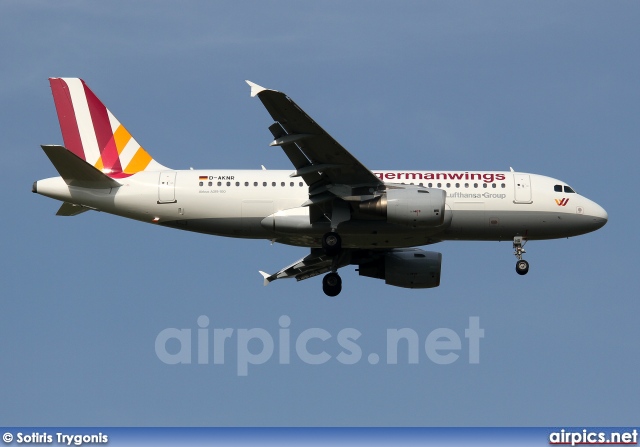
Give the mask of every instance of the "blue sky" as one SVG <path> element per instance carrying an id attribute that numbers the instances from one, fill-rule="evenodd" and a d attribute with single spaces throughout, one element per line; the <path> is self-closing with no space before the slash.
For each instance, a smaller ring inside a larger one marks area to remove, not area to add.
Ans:
<path id="1" fill-rule="evenodd" d="M 0 20 L 0 90 L 5 197 L 2 221 L 0 360 L 0 425 L 266 426 L 349 425 L 424 426 L 637 425 L 640 407 L 637 359 L 640 353 L 637 247 L 635 182 L 638 164 L 640 101 L 640 5 L 635 2 L 307 2 L 65 2 L 3 2 Z M 55 217 L 58 203 L 30 193 L 32 181 L 57 175 L 38 145 L 62 143 L 47 77 L 82 77 L 136 138 L 160 163 L 175 168 L 290 169 L 290 164 L 280 149 L 268 147 L 270 118 L 257 98 L 250 98 L 245 79 L 285 92 L 361 161 L 371 169 L 520 170 L 562 179 L 609 211 L 610 222 L 598 232 L 566 240 L 531 242 L 527 248 L 531 271 L 525 278 L 515 274 L 511 243 L 447 242 L 429 248 L 443 253 L 442 284 L 435 290 L 403 290 L 357 275 L 353 267 L 342 269 L 343 294 L 332 300 L 322 294 L 319 277 L 302 282 L 280 281 L 263 288 L 258 270 L 274 271 L 303 256 L 306 249 L 186 233 L 92 212 L 71 218 Z M 291 351 L 291 364 L 280 364 L 277 352 L 263 365 L 250 365 L 247 377 L 237 376 L 238 335 L 243 329 L 262 328 L 278 343 L 281 317 L 288 316 L 291 341 L 307 329 L 322 328 L 332 336 L 327 342 L 312 341 L 309 350 L 329 353 L 331 360 L 321 365 L 306 364 Z M 167 365 L 155 354 L 155 338 L 166 328 L 190 329 L 195 339 L 200 315 L 209 317 L 208 330 L 234 328 L 224 364 L 197 364 L 183 365 Z M 387 329 L 411 328 L 423 344 L 431 332 L 444 327 L 460 335 L 460 359 L 446 366 L 432 362 L 421 348 L 418 364 L 407 364 L 405 348 L 396 365 L 368 363 L 369 353 L 385 354 Z M 359 330 L 362 359 L 352 366 L 339 363 L 337 335 L 346 328 Z M 485 334 L 480 343 L 480 363 L 469 364 L 466 332 L 470 317 L 478 317 Z"/>

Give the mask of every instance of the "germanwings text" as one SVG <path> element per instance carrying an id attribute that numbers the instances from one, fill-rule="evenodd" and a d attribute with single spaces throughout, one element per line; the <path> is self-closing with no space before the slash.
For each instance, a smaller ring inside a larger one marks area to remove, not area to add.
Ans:
<path id="1" fill-rule="evenodd" d="M 379 172 L 373 173 L 382 180 L 472 180 L 470 181 L 477 180 L 489 183 L 496 181 L 502 181 L 506 179 L 506 175 L 499 173 L 481 173 L 459 172 L 406 172 Z"/>

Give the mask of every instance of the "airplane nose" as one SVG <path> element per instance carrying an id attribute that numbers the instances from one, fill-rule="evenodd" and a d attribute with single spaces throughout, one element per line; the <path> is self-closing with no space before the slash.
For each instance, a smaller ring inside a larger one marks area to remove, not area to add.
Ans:
<path id="1" fill-rule="evenodd" d="M 590 217 L 592 217 L 594 225 L 595 225 L 596 229 L 603 227 L 608 221 L 608 214 L 604 208 L 594 202 L 589 208 L 589 213 Z"/>

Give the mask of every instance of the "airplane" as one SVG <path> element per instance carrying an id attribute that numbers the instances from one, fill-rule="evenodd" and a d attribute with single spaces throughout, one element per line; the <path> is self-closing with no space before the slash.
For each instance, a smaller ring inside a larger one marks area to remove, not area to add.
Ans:
<path id="1" fill-rule="evenodd" d="M 49 78 L 64 144 L 41 146 L 60 176 L 36 181 L 31 191 L 63 202 L 56 215 L 71 216 L 94 210 L 171 228 L 226 237 L 261 239 L 310 249 L 308 255 L 272 274 L 260 271 L 264 285 L 283 278 L 307 279 L 325 273 L 322 282 L 324 294 L 336 297 L 343 289 L 338 269 L 355 264 L 360 276 L 382 279 L 388 285 L 406 288 L 431 288 L 440 286 L 442 254 L 416 248 L 449 240 L 484 241 L 512 241 L 518 275 L 529 272 L 529 263 L 522 258 L 527 241 L 571 237 L 595 231 L 608 223 L 608 214 L 600 205 L 579 194 L 565 182 L 546 176 L 514 171 L 451 171 L 425 170 L 416 166 L 409 170 L 370 170 L 338 143 L 285 94 L 248 81 L 252 97 L 258 97 L 275 123 L 269 126 L 273 139 L 269 146 L 280 147 L 292 163 L 294 170 L 174 170 L 161 165 L 141 146 L 80 78 Z"/>

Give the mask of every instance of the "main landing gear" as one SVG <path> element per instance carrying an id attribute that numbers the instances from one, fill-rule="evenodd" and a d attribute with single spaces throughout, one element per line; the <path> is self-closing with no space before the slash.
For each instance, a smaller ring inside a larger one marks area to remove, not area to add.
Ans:
<path id="1" fill-rule="evenodd" d="M 522 254 L 527 252 L 522 248 L 526 242 L 521 236 L 515 236 L 513 242 L 513 246 L 515 253 L 513 254 L 517 257 L 516 268 L 516 272 L 520 275 L 524 275 L 528 273 L 529 269 L 529 264 L 526 260 L 522 259 Z"/>
<path id="2" fill-rule="evenodd" d="M 341 292 L 342 286 L 342 281 L 340 276 L 335 272 L 331 272 L 324 276 L 322 283 L 323 285 L 323 290 L 326 295 L 331 297 L 335 297 Z"/>
<path id="3" fill-rule="evenodd" d="M 342 282 L 341 278 L 337 272 L 339 255 L 342 249 L 341 246 L 341 237 L 336 232 L 332 231 L 323 235 L 322 240 L 322 247 L 327 255 L 333 258 L 333 264 L 330 272 L 323 279 L 322 283 L 324 292 L 327 296 L 334 297 L 340 293 L 342 288 Z"/>
<path id="4" fill-rule="evenodd" d="M 340 253 L 341 249 L 341 237 L 335 232 L 331 231 L 323 235 L 322 240 L 322 247 L 327 255 L 332 257 Z"/>

